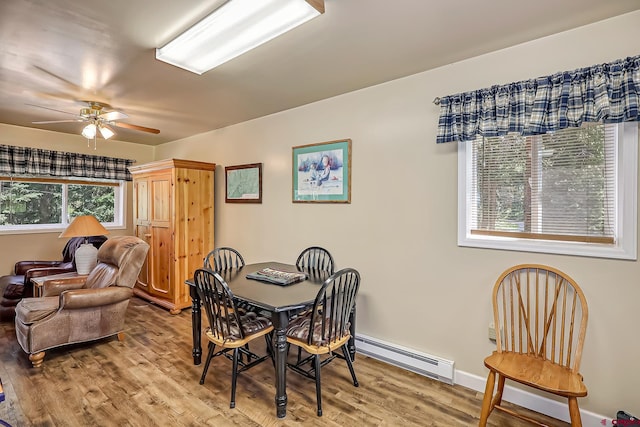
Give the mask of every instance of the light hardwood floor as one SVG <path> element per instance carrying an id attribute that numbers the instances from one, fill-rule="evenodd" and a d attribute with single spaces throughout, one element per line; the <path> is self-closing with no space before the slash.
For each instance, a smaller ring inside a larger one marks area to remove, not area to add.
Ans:
<path id="1" fill-rule="evenodd" d="M 286 419 L 275 418 L 273 365 L 268 361 L 240 375 L 238 379 L 236 409 L 229 409 L 231 362 L 223 358 L 214 358 L 204 385 L 198 383 L 204 365 L 194 366 L 191 354 L 191 315 L 189 309 L 174 317 L 163 309 L 134 297 L 128 309 L 126 338 L 123 343 L 111 338 L 92 343 L 65 347 L 47 352 L 42 369 L 34 369 L 16 341 L 13 323 L 0 323 L 0 377 L 3 382 L 6 400 L 0 404 L 0 418 L 12 426 L 294 426 L 472 426 L 478 423 L 482 394 L 459 386 L 452 386 L 358 355 L 354 366 L 361 386 L 354 388 L 344 361 L 336 360 L 322 369 L 323 417 L 316 417 L 315 389 L 313 381 L 288 371 L 288 409 Z M 519 427 L 529 425 L 500 413 L 493 413 L 489 420 L 489 426 Z M 549 425 L 564 426 L 568 424 L 542 417 Z"/>

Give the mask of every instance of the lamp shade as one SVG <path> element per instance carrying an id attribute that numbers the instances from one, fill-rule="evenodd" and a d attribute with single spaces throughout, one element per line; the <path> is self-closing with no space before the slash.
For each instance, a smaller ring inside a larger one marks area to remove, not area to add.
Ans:
<path id="1" fill-rule="evenodd" d="M 61 233 L 59 237 L 64 237 L 68 238 L 75 237 L 83 237 L 104 235 L 109 233 L 95 217 L 91 215 L 83 215 L 75 218 L 63 233 Z"/>
<path id="2" fill-rule="evenodd" d="M 77 216 L 59 237 L 87 237 L 108 234 L 108 232 L 94 216 L 91 215 Z M 97 255 L 98 249 L 91 244 L 85 242 L 76 250 L 74 258 L 76 266 L 76 270 L 78 274 L 89 274 L 95 266 L 97 262 Z"/>

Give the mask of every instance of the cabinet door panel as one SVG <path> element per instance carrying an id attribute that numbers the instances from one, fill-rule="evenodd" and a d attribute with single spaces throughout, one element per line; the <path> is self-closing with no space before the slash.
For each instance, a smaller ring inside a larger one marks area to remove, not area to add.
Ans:
<path id="1" fill-rule="evenodd" d="M 171 185 L 170 176 L 166 176 L 153 178 L 151 183 L 152 187 L 152 213 L 151 222 L 168 222 L 171 218 L 171 191 L 170 193 Z"/>
<path id="2" fill-rule="evenodd" d="M 150 269 L 150 263 L 151 251 L 150 251 L 140 271 L 139 278 L 138 276 L 137 286 L 145 291 L 149 292 L 149 281 L 151 276 Z M 151 234 L 149 225 L 135 225 L 135 235 L 139 238 L 143 240 L 151 246 Z"/>
<path id="3" fill-rule="evenodd" d="M 134 186 L 133 198 L 134 206 L 134 235 L 151 245 L 150 237 L 151 239 L 149 216 L 149 209 L 150 197 L 148 179 L 140 179 L 135 181 Z M 149 288 L 150 272 L 150 264 L 149 259 L 151 255 L 149 254 L 145 260 L 140 272 L 137 283 L 137 287 L 142 289 L 148 292 Z"/>
<path id="4" fill-rule="evenodd" d="M 135 183 L 134 198 L 134 217 L 136 220 L 136 222 L 147 222 L 149 219 L 149 214 L 148 210 L 149 202 L 149 195 L 148 180 L 140 180 Z"/>
<path id="5" fill-rule="evenodd" d="M 172 274 L 173 258 L 173 234 L 171 230 L 172 203 L 171 182 L 171 174 L 154 175 L 150 181 L 150 194 L 151 210 L 150 227 L 152 251 L 153 255 L 150 260 L 151 286 L 150 293 L 163 298 L 173 298 Z"/>
<path id="6" fill-rule="evenodd" d="M 167 298 L 173 298 L 173 292 L 171 266 L 173 265 L 171 241 L 171 231 L 168 226 L 164 227 L 158 225 L 154 225 L 151 231 L 152 235 L 151 240 L 153 247 L 153 255 L 150 260 L 151 286 L 150 292 L 155 295 Z"/>

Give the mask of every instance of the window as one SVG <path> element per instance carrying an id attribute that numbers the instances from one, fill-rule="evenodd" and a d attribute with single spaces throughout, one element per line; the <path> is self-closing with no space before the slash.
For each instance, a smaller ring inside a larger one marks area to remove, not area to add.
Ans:
<path id="1" fill-rule="evenodd" d="M 473 141 L 459 143 L 459 216 L 458 245 L 465 246 L 626 259 L 636 259 L 636 201 L 638 125 L 634 123 L 612 124 L 586 123 L 580 128 L 570 128 L 548 134 L 532 136 L 509 135 L 502 137 L 479 137 Z"/>
<path id="2" fill-rule="evenodd" d="M 62 230 L 77 216 L 89 214 L 93 215 L 106 227 L 124 226 L 124 193 L 125 181 L 92 180 L 86 179 L 81 180 L 32 177 L 0 177 L 0 232 L 14 232 Z"/>

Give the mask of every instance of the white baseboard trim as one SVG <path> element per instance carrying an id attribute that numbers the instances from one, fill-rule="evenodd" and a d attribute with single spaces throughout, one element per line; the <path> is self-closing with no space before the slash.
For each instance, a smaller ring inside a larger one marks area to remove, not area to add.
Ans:
<path id="1" fill-rule="evenodd" d="M 507 385 L 505 385 L 503 399 L 509 402 L 520 406 L 566 422 L 570 422 L 568 407 L 566 403 L 560 402 L 541 396 Z M 482 377 L 455 369 L 454 383 L 482 393 L 484 393 L 486 382 L 486 377 Z M 580 409 L 583 426 L 613 426 L 612 419 L 605 416 Z M 601 422 L 605 420 L 605 425 Z"/>

